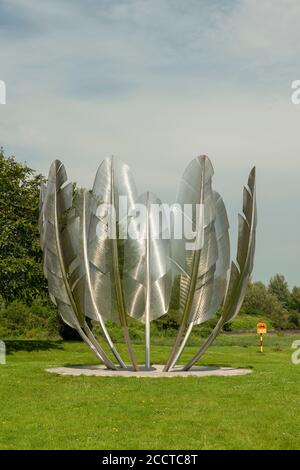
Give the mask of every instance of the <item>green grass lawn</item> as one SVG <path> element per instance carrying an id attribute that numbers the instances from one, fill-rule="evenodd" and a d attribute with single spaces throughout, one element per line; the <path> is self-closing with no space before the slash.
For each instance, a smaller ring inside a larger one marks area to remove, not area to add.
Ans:
<path id="1" fill-rule="evenodd" d="M 202 359 L 202 364 L 253 368 L 253 373 L 247 376 L 231 377 L 180 378 L 160 379 L 138 378 L 64 377 L 46 373 L 46 368 L 71 364 L 95 363 L 93 356 L 82 343 L 31 342 L 27 343 L 8 343 L 7 365 L 0 365 L 0 449 L 213 449 L 300 449 L 300 367 L 291 363 L 291 343 L 299 336 L 266 336 L 265 341 L 265 350 L 263 354 L 258 353 L 258 339 L 256 335 L 221 335 Z M 166 360 L 170 347 L 157 345 L 152 348 L 152 361 L 160 364 Z M 196 348 L 192 346 L 185 351 L 182 361 L 189 359 Z M 139 361 L 143 360 L 143 345 L 135 345 Z M 124 345 L 119 346 L 124 352 Z"/>

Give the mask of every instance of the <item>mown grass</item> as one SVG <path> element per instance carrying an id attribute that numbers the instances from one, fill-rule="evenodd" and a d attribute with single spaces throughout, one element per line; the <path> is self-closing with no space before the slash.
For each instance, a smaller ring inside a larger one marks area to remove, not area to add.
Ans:
<path id="1" fill-rule="evenodd" d="M 296 336 L 266 336 L 264 354 L 258 353 L 258 339 L 256 335 L 221 335 L 202 359 L 201 364 L 242 367 L 251 367 L 253 371 L 251 375 L 236 377 L 176 378 L 166 379 L 78 377 L 62 377 L 45 372 L 46 368 L 71 364 L 81 364 L 96 363 L 92 355 L 82 343 L 45 342 L 8 342 L 7 365 L 0 365 L 0 449 L 228 449 L 300 449 L 300 397 L 299 393 L 300 367 L 291 363 L 291 345 Z M 152 362 L 159 363 L 165 362 L 170 348 L 161 344 L 152 347 Z M 183 363 L 196 351 L 196 347 L 189 347 L 182 358 Z M 143 346 L 139 344 L 134 346 L 139 359 L 143 362 Z M 121 351 L 125 354 L 124 345 L 119 345 Z"/>

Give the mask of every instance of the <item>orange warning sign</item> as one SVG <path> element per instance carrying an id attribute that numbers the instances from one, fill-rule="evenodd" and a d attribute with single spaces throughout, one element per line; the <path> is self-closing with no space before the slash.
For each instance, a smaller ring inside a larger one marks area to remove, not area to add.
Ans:
<path id="1" fill-rule="evenodd" d="M 259 322 L 257 325 L 257 334 L 266 334 L 267 332 L 267 325 L 263 322 Z"/>

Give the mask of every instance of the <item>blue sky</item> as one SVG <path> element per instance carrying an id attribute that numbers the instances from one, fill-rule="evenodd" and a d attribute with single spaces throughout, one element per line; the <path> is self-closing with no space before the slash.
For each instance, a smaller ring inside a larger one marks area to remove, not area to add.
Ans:
<path id="1" fill-rule="evenodd" d="M 241 205 L 242 187 L 252 166 L 257 165 L 259 222 L 257 251 L 254 279 L 266 282 L 274 272 L 284 272 L 291 286 L 300 283 L 300 220 L 299 216 L 300 138 L 300 107 L 291 103 L 291 82 L 300 78 L 300 2 L 296 0 L 189 0 L 184 2 L 177 0 L 71 0 L 0 0 L 0 78 L 7 84 L 7 105 L 0 105 L 0 145 L 45 175 L 52 160 L 59 157 L 66 164 L 70 178 L 90 187 L 96 170 L 104 156 L 114 154 L 127 161 L 134 172 L 140 191 L 150 190 L 156 192 L 167 202 L 174 200 L 180 176 L 190 160 L 201 153 L 209 155 L 215 168 L 214 187 L 221 193 L 228 207 L 234 253 L 237 227 L 237 214 Z"/>

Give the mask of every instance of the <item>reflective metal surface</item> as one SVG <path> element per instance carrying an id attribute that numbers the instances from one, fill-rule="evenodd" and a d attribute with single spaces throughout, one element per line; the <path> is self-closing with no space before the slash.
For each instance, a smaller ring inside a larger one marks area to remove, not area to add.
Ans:
<path id="1" fill-rule="evenodd" d="M 125 253 L 123 281 L 127 310 L 129 315 L 145 324 L 145 337 L 146 355 L 145 364 L 148 369 L 150 366 L 150 322 L 168 313 L 171 292 L 172 278 L 170 263 L 170 237 L 166 227 L 165 215 L 163 211 L 161 212 L 162 222 L 161 227 L 158 222 L 161 220 L 155 217 L 155 209 L 161 205 L 161 201 L 154 194 L 147 192 L 138 198 L 137 203 L 143 205 L 146 209 L 145 217 L 140 220 L 136 218 L 131 218 L 131 227 L 136 228 L 139 224 L 140 237 L 136 238 L 127 238 L 125 245 Z M 131 207 L 132 212 L 135 207 Z"/>
<path id="2" fill-rule="evenodd" d="M 44 254 L 44 272 L 48 282 L 49 292 L 51 299 L 57 306 L 62 319 L 70 326 L 76 329 L 82 338 L 94 352 L 101 361 L 110 368 L 116 368 L 102 349 L 85 321 L 85 315 L 82 306 L 82 295 L 80 295 L 82 273 L 79 255 L 79 221 L 73 206 L 73 185 L 67 182 L 67 177 L 65 169 L 61 162 L 56 159 L 51 166 L 48 177 L 47 188 L 43 189 L 41 199 L 41 216 L 40 220 L 41 238 L 41 243 Z"/>
<path id="3" fill-rule="evenodd" d="M 225 323 L 232 321 L 239 312 L 243 302 L 250 279 L 253 268 L 255 248 L 255 241 L 257 221 L 256 196 L 256 188 L 255 179 L 256 171 L 253 167 L 248 179 L 248 187 L 244 187 L 243 200 L 243 215 L 239 214 L 239 229 L 237 253 L 237 257 L 236 262 L 232 262 L 231 267 L 230 274 L 226 296 L 224 303 L 222 315 L 213 331 L 201 347 L 197 353 L 183 369 L 188 371 L 200 358 L 218 335 Z"/>
<path id="4" fill-rule="evenodd" d="M 208 156 L 200 156 L 189 163 L 180 182 L 173 219 L 169 220 L 168 215 L 157 196 L 148 192 L 138 197 L 133 177 L 127 165 L 114 157 L 106 158 L 98 169 L 92 190 L 74 189 L 73 183 L 68 182 L 65 168 L 59 160 L 54 161 L 50 169 L 47 184 L 41 186 L 39 227 L 44 264 L 44 272 L 48 282 L 50 297 L 57 307 L 64 322 L 76 329 L 82 338 L 106 367 L 113 370 L 120 366 L 124 369 L 128 368 L 116 348 L 110 335 L 107 320 L 121 325 L 132 369 L 139 370 L 130 338 L 129 322 L 139 321 L 145 324 L 145 366 L 150 369 L 150 323 L 164 315 L 168 315 L 172 290 L 177 281 L 179 288 L 179 309 L 181 320 L 178 333 L 164 370 L 168 371 L 175 366 L 183 351 L 195 326 L 210 320 L 222 306 L 221 316 L 211 335 L 203 342 L 197 353 L 183 369 L 188 370 L 198 361 L 221 330 L 225 323 L 233 320 L 241 308 L 253 268 L 257 219 L 256 202 L 255 167 L 250 173 L 247 186 L 243 193 L 243 213 L 239 217 L 239 229 L 236 261 L 230 264 L 229 226 L 226 209 L 221 196 L 212 187 L 213 168 Z M 118 364 L 114 364 L 92 331 L 87 318 L 97 323 L 101 331 L 101 342 L 105 341 Z M 175 236 L 178 220 L 182 223 L 183 230 L 180 237 Z M 144 217 L 138 212 L 144 207 Z M 156 212 L 159 207 L 159 218 Z"/>

